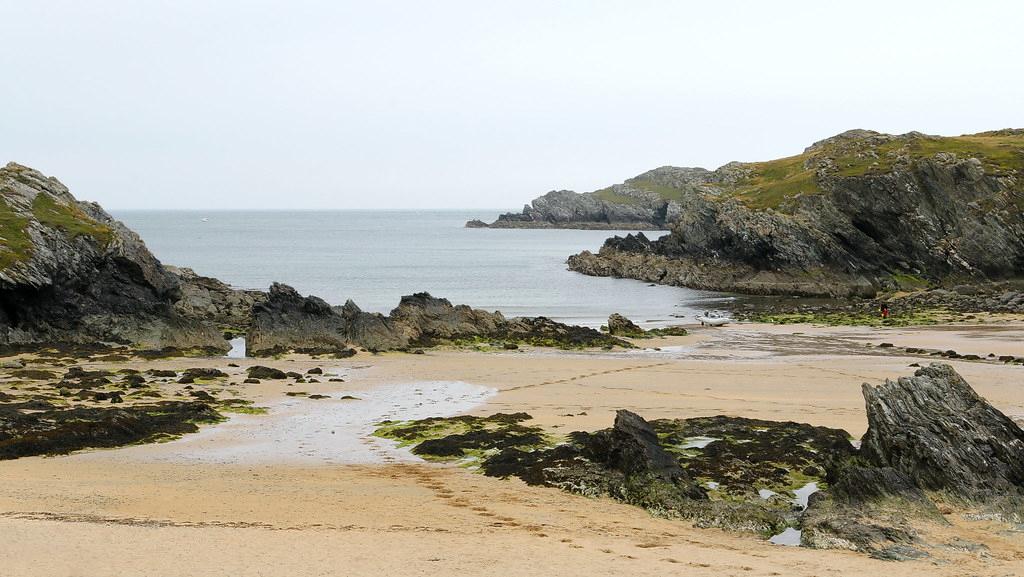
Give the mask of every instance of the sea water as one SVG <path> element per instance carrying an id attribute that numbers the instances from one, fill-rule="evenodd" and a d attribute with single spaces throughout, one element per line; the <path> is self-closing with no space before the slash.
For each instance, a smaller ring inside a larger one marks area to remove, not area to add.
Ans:
<path id="1" fill-rule="evenodd" d="M 634 231 L 527 229 L 470 229 L 463 226 L 468 219 L 494 220 L 499 210 L 188 211 L 114 211 L 114 215 L 140 234 L 152 252 L 164 263 L 193 269 L 199 274 L 216 277 L 238 288 L 266 289 L 274 281 L 290 284 L 304 294 L 315 294 L 335 305 L 353 299 L 363 310 L 386 313 L 396 306 L 401 296 L 423 291 L 459 304 L 503 312 L 507 316 L 547 316 L 560 321 L 591 326 L 601 325 L 615 311 L 649 327 L 692 321 L 693 314 L 721 303 L 722 295 L 623 279 L 590 277 L 566 270 L 565 259 L 582 250 L 597 251 L 607 237 Z M 647 231 L 655 239 L 665 231 Z"/>

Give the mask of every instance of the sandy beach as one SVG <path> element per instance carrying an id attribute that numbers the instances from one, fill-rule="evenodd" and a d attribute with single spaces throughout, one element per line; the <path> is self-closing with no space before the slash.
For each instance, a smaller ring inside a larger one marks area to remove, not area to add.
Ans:
<path id="1" fill-rule="evenodd" d="M 695 327 L 689 336 L 637 341 L 644 349 L 610 352 L 428 350 L 425 354 L 361 354 L 346 360 L 316 360 L 298 356 L 258 362 L 299 373 L 315 366 L 346 381 L 288 385 L 284 380 L 226 388 L 269 409 L 267 415 L 240 415 L 173 442 L 0 462 L 0 575 L 93 576 L 136 575 L 667 575 L 1019 575 L 1024 573 L 1024 535 L 994 521 L 970 520 L 950 510 L 946 522 L 922 528 L 938 546 L 923 560 L 890 563 L 852 552 L 777 546 L 747 534 L 695 528 L 683 521 L 656 518 L 637 507 L 484 476 L 462 467 L 424 462 L 388 441 L 369 436 L 378 420 L 524 411 L 552 435 L 608 427 L 616 409 L 627 408 L 648 418 L 726 415 L 804 422 L 844 429 L 858 439 L 867 427 L 860 385 L 913 373 L 911 365 L 935 359 L 901 352 L 903 347 L 939 347 L 982 356 L 1024 353 L 1024 322 L 1009 322 L 885 330 L 744 324 L 718 329 Z M 980 394 L 1013 419 L 1024 420 L 1024 367 L 988 361 L 949 360 Z M 255 361 L 220 358 L 131 361 L 136 368 L 218 367 L 235 377 Z M 316 401 L 287 392 L 330 395 Z"/>

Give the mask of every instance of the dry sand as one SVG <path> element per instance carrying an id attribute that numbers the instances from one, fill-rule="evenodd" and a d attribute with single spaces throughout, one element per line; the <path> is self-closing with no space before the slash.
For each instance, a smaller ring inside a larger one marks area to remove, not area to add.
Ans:
<path id="1" fill-rule="evenodd" d="M 330 408 L 349 403 L 338 418 L 354 422 L 373 418 L 391 405 L 373 394 L 399 384 L 454 382 L 478 404 L 453 405 L 442 390 L 438 411 L 454 408 L 476 414 L 524 410 L 554 433 L 608 427 L 617 408 L 629 408 L 649 418 L 727 414 L 840 427 L 859 437 L 866 427 L 860 384 L 913 373 L 910 363 L 930 360 L 868 345 L 890 342 L 902 346 L 953 348 L 962 353 L 1024 355 L 1024 323 L 968 327 L 886 330 L 752 325 L 696 330 L 692 336 L 643 342 L 663 349 L 606 353 L 428 351 L 425 355 L 361 355 L 341 362 L 297 358 L 265 362 L 288 371 L 320 366 L 344 374 L 347 382 L 293 385 L 275 382 L 244 386 L 243 394 L 272 409 L 268 416 L 246 416 L 173 443 L 0 462 L 0 576 L 399 575 L 875 575 L 1024 575 L 1024 536 L 993 521 L 967 521 L 950 512 L 948 527 L 928 527 L 931 542 L 948 543 L 955 537 L 987 545 L 984 551 L 936 547 L 928 560 L 898 563 L 879 561 L 858 553 L 775 546 L 750 536 L 690 527 L 689 523 L 654 518 L 636 507 L 478 475 L 458 467 L 419 463 L 388 446 L 347 462 L 318 458 L 337 449 L 341 431 L 330 432 Z M 982 362 L 951 361 L 978 391 L 1009 416 L 1024 418 L 1024 367 Z M 306 406 L 323 425 L 301 428 L 305 441 L 279 450 L 236 450 L 255 439 L 266 442 L 262 428 L 287 437 L 301 421 Z M 217 366 L 238 373 L 225 359 L 136 362 L 141 367 Z M 317 401 L 284 396 L 297 390 L 329 394 L 334 398 Z M 308 450 L 314 459 L 289 458 Z M 340 401 L 343 393 L 360 399 Z"/>

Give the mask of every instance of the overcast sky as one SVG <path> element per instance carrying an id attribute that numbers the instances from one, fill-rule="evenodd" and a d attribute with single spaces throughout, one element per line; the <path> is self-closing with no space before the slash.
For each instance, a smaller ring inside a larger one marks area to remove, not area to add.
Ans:
<path id="1" fill-rule="evenodd" d="M 106 208 L 336 208 L 515 207 L 551 189 L 593 190 L 665 164 L 713 168 L 731 160 L 762 160 L 795 154 L 814 141 L 851 128 L 957 134 L 1024 125 L 1024 2 L 969 2 L 684 2 L 426 1 L 0 0 L 0 161 L 15 160 L 62 179 L 79 198 L 100 201 Z"/>

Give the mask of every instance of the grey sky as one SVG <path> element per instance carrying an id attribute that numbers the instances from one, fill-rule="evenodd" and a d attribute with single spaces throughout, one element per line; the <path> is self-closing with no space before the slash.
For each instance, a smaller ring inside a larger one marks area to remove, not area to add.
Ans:
<path id="1" fill-rule="evenodd" d="M 715 167 L 731 160 L 760 160 L 796 154 L 811 142 L 850 128 L 954 134 L 1024 125 L 1024 4 L 1017 2 L 551 2 L 433 2 L 46 0 L 0 0 L 0 161 L 15 160 L 60 178 L 81 198 L 97 200 L 109 208 L 222 208 L 515 207 L 550 189 L 593 190 L 663 164 Z"/>

